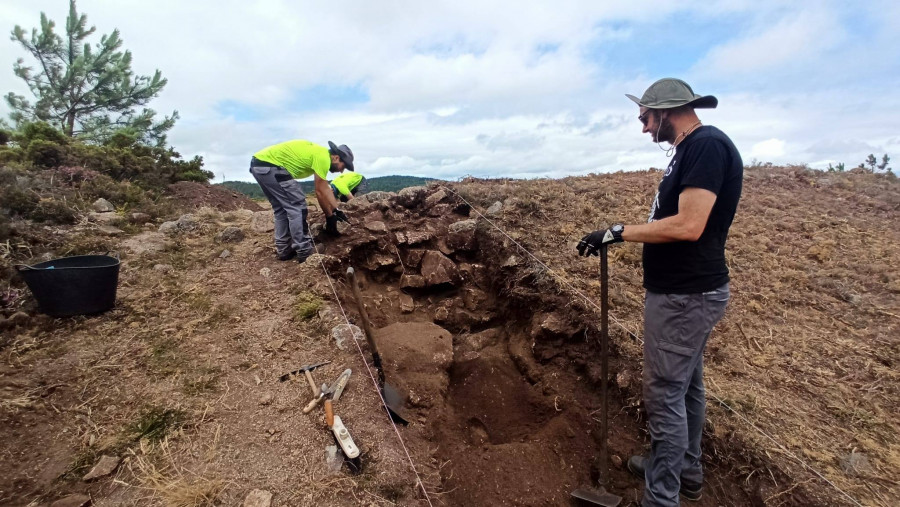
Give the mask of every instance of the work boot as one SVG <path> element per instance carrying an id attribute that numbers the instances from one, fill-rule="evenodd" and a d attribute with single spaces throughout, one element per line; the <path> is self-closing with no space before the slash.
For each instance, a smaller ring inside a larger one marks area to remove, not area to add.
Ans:
<path id="1" fill-rule="evenodd" d="M 297 256 L 297 252 L 292 249 L 290 249 L 279 255 L 277 257 L 279 261 L 287 261 L 292 259 Z"/>
<path id="2" fill-rule="evenodd" d="M 682 479 L 680 482 L 680 494 L 686 499 L 690 501 L 698 501 L 702 495 L 702 485 Z M 628 470 L 634 475 L 643 480 L 645 479 L 646 458 L 642 456 L 633 456 L 628 459 L 627 466 Z"/>

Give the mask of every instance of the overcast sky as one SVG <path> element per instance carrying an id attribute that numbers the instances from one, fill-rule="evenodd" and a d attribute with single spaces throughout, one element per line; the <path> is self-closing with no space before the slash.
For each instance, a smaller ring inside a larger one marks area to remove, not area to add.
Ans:
<path id="1" fill-rule="evenodd" d="M 718 126 L 733 138 L 746 161 L 807 164 L 820 169 L 839 162 L 855 167 L 870 153 L 895 156 L 895 173 L 900 165 L 900 1 L 776 1 L 772 0 L 672 1 L 360 1 L 296 2 L 273 0 L 256 1 L 80 0 L 77 7 L 98 30 L 94 37 L 119 29 L 139 75 L 159 69 L 170 82 L 151 106 L 163 115 L 177 109 L 181 117 L 168 140 L 186 158 L 201 154 L 217 180 L 249 180 L 249 156 L 265 146 L 296 138 L 350 145 L 359 171 L 368 176 L 403 174 L 452 179 L 463 177 L 549 177 L 665 166 L 666 157 L 641 130 L 636 107 L 623 94 L 639 95 L 660 77 L 681 77 L 699 93 L 718 96 L 719 109 L 698 111 L 704 123 Z M 0 5 L 0 20 L 7 35 L 17 24 L 29 30 L 37 25 L 44 11 L 64 34 L 67 0 L 4 0 Z M 11 69 L 15 59 L 28 56 L 17 42 L 0 37 L 0 92 L 29 93 Z M 9 113 L 5 100 L 0 109 L 3 118 Z"/>

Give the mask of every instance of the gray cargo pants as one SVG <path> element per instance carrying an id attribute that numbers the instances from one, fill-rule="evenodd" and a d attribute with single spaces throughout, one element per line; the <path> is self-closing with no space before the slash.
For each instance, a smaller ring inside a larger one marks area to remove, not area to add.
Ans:
<path id="1" fill-rule="evenodd" d="M 645 320 L 643 386 L 643 396 L 648 419 L 651 442 L 650 455 L 646 462 L 645 475 L 646 486 L 642 503 L 643 507 L 678 506 L 681 479 L 697 484 L 702 483 L 701 440 L 706 408 L 703 378 L 703 352 L 712 329 L 723 316 L 730 294 L 728 283 L 712 291 L 694 294 L 660 294 L 647 291 L 645 303 Z"/>
<path id="2" fill-rule="evenodd" d="M 283 256 L 293 249 L 301 259 L 307 257 L 314 252 L 313 245 L 307 222 L 308 210 L 305 195 L 298 181 L 294 180 L 288 171 L 282 167 L 266 166 L 251 166 L 250 171 L 262 189 L 264 194 L 271 204 L 274 215 L 274 237 L 277 252 L 279 256 Z"/>

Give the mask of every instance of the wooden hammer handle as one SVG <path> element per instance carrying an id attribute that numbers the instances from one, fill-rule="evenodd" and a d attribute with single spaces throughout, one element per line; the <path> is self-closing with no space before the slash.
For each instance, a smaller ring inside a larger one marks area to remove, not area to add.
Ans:
<path id="1" fill-rule="evenodd" d="M 307 406 L 303 408 L 302 413 L 307 414 L 314 409 L 324 397 L 325 396 L 319 395 L 309 402 Z"/>
<path id="2" fill-rule="evenodd" d="M 325 414 L 326 418 L 326 423 L 329 428 L 332 428 L 334 424 L 334 418 L 333 403 L 331 399 L 326 399 L 324 403 Z"/>
<path id="3" fill-rule="evenodd" d="M 319 387 L 315 383 L 309 370 L 304 370 L 305 376 L 313 392 L 314 397 L 319 397 L 320 393 Z"/>

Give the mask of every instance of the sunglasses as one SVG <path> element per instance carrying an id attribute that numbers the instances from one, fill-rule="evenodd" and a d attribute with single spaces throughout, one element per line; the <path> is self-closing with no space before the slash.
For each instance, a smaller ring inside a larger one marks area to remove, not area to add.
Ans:
<path id="1" fill-rule="evenodd" d="M 645 126 L 648 124 L 649 120 L 649 116 L 652 111 L 653 110 L 649 109 L 648 110 L 638 116 L 638 118 L 643 125 Z"/>

